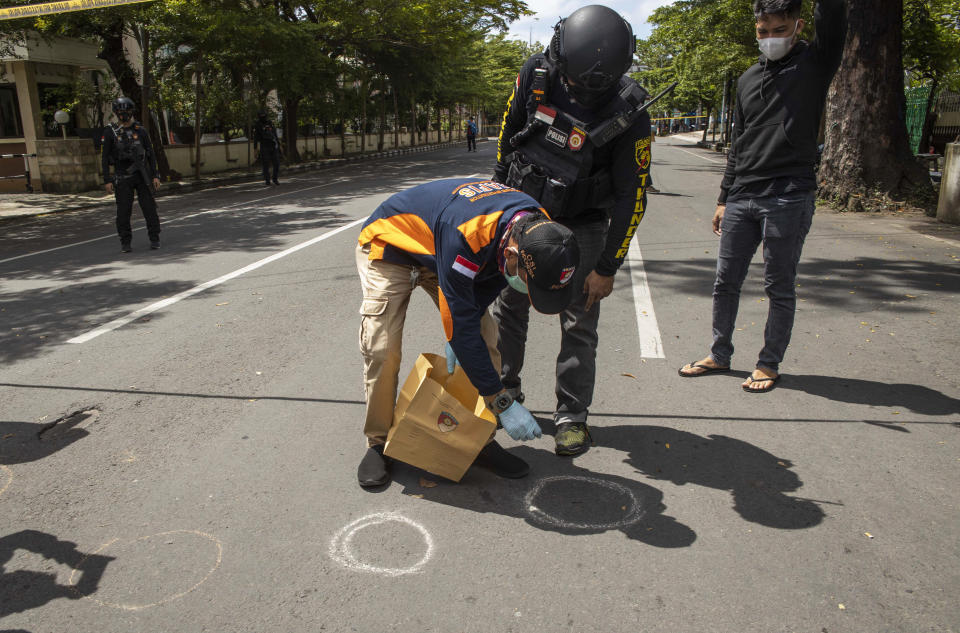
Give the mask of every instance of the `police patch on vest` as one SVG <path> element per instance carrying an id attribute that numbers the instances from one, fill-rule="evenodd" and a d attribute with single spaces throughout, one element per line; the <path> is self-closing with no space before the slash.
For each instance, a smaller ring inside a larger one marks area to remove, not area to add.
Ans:
<path id="1" fill-rule="evenodd" d="M 549 127 L 545 135 L 546 140 L 562 148 L 566 145 L 568 138 L 567 134 L 553 127 Z"/>
<path id="2" fill-rule="evenodd" d="M 568 146 L 571 151 L 579 151 L 583 146 L 585 139 L 585 132 L 578 127 L 574 127 L 569 135 Z"/>
<path id="3" fill-rule="evenodd" d="M 651 159 L 650 147 L 651 141 L 649 136 L 636 141 L 635 146 L 635 159 L 637 164 L 641 169 L 645 169 L 649 168 Z"/>

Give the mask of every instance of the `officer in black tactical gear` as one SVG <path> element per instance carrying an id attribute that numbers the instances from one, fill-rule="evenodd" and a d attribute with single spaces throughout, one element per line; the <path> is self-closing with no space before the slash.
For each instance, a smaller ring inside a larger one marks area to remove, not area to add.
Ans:
<path id="1" fill-rule="evenodd" d="M 117 201 L 117 217 L 116 224 L 121 243 L 121 252 L 130 252 L 132 237 L 131 219 L 133 200 L 135 191 L 146 223 L 151 249 L 160 248 L 159 235 L 161 231 L 157 208 L 151 187 L 155 190 L 159 189 L 158 168 L 147 129 L 134 119 L 135 104 L 130 98 L 122 97 L 113 101 L 112 109 L 120 124 L 110 124 L 104 128 L 101 143 L 102 173 L 107 193 L 114 193 Z M 110 174 L 110 165 L 114 165 L 114 176 Z"/>
<path id="2" fill-rule="evenodd" d="M 268 118 L 266 111 L 260 110 L 254 130 L 254 150 L 259 150 L 259 157 L 262 163 L 263 176 L 268 187 L 271 183 L 270 168 L 273 167 L 272 180 L 273 185 L 279 185 L 278 178 L 280 159 L 282 153 L 276 126 Z"/>
<path id="3" fill-rule="evenodd" d="M 635 42 L 631 26 L 612 9 L 597 4 L 580 8 L 557 24 L 548 50 L 532 56 L 521 69 L 507 107 L 499 137 L 495 179 L 533 196 L 554 219 L 572 230 L 581 249 L 581 260 L 572 283 L 580 292 L 560 316 L 562 335 L 556 370 L 556 454 L 575 455 L 584 452 L 592 444 L 586 421 L 594 390 L 599 302 L 612 292 L 614 277 L 628 252 L 630 242 L 645 212 L 650 162 L 650 120 L 642 106 L 649 94 L 626 74 L 632 62 Z M 502 355 L 502 382 L 516 398 L 522 398 L 520 378 L 528 325 L 529 302 L 523 294 L 508 287 L 492 307 L 499 327 L 499 348 Z"/>

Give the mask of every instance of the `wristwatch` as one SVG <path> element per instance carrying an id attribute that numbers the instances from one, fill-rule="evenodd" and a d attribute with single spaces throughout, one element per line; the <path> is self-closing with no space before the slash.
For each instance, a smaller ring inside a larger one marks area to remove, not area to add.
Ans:
<path id="1" fill-rule="evenodd" d="M 490 402 L 487 406 L 495 415 L 499 415 L 513 404 L 514 398 L 509 391 L 504 391 L 498 395 L 494 400 Z"/>

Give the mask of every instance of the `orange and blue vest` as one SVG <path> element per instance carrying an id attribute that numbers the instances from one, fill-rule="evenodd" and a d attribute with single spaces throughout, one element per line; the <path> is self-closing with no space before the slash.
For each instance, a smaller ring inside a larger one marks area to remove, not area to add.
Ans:
<path id="1" fill-rule="evenodd" d="M 507 284 L 498 262 L 501 241 L 508 224 L 518 212 L 525 210 L 544 211 L 532 197 L 494 181 L 459 178 L 434 181 L 393 195 L 380 205 L 364 224 L 359 239 L 361 245 L 370 245 L 370 259 L 428 268 L 437 274 L 439 281 L 439 306 L 446 336 L 465 372 L 482 396 L 500 392 L 502 385 L 481 335 L 481 319 L 490 305 Z"/>

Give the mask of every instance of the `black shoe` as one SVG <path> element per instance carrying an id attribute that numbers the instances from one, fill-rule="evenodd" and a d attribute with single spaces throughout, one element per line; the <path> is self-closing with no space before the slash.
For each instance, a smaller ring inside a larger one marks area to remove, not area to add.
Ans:
<path id="1" fill-rule="evenodd" d="M 586 423 L 574 422 L 565 422 L 557 425 L 555 436 L 555 451 L 557 455 L 564 456 L 571 456 L 580 454 L 586 451 L 592 444 L 592 438 Z"/>
<path id="2" fill-rule="evenodd" d="M 278 180 L 274 180 L 273 183 L 273 185 L 275 185 L 279 186 L 280 182 L 279 184 Z"/>
<path id="3" fill-rule="evenodd" d="M 130 243 L 126 242 L 122 242 L 121 245 L 121 252 L 126 253 L 128 253 L 132 251 L 132 247 Z"/>
<path id="4" fill-rule="evenodd" d="M 269 187 L 271 186 L 271 182 L 269 180 L 265 182 L 265 186 Z"/>
<path id="5" fill-rule="evenodd" d="M 160 241 L 158 240 L 151 240 L 150 245 L 151 250 L 156 250 L 160 248 Z"/>
<path id="6" fill-rule="evenodd" d="M 480 452 L 473 464 L 487 469 L 499 476 L 507 478 L 523 478 L 529 473 L 529 465 L 523 460 L 509 453 L 498 442 L 494 441 L 485 446 Z"/>
<path id="7" fill-rule="evenodd" d="M 390 481 L 390 473 L 389 471 L 390 459 L 383 456 L 384 445 L 369 447 L 359 465 L 357 473 L 359 483 L 361 487 L 373 487 L 383 485 Z"/>

